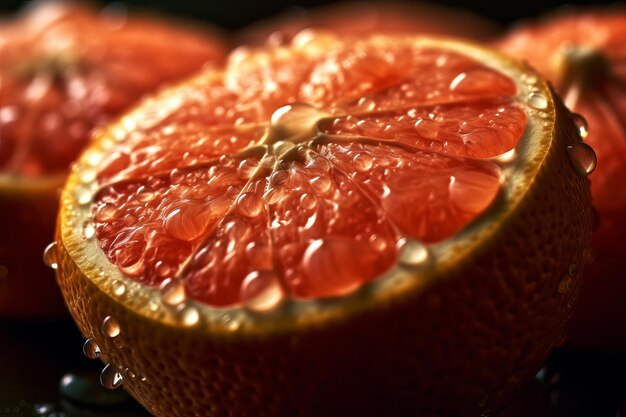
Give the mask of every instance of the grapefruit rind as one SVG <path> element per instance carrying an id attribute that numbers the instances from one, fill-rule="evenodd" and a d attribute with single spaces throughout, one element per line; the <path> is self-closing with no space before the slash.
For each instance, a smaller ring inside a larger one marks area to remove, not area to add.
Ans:
<path id="1" fill-rule="evenodd" d="M 353 314 L 396 301 L 428 287 L 435 280 L 444 276 L 449 267 L 462 268 L 463 263 L 474 256 L 474 252 L 506 228 L 506 223 L 516 216 L 516 208 L 524 199 L 551 145 L 549 138 L 553 135 L 555 112 L 551 89 L 533 70 L 499 54 L 478 47 L 443 39 L 404 38 L 416 45 L 447 49 L 486 63 L 517 82 L 517 101 L 525 104 L 530 91 L 542 94 L 549 101 L 540 118 L 538 110 L 524 104 L 528 118 L 525 132 L 515 148 L 512 161 L 501 163 L 503 187 L 496 200 L 482 215 L 454 237 L 429 246 L 429 263 L 415 270 L 397 265 L 380 277 L 351 294 L 335 298 L 308 300 L 289 299 L 273 311 L 260 314 L 238 307 L 217 308 L 187 299 L 186 306 L 196 308 L 200 313 L 201 320 L 193 327 L 200 332 L 231 334 L 233 338 L 245 334 L 266 334 L 270 331 L 288 331 L 308 325 L 317 326 L 333 320 L 346 320 Z M 92 155 L 109 150 L 135 126 L 151 103 L 160 100 L 158 96 L 146 101 L 132 112 L 103 131 L 89 150 L 74 166 L 63 193 L 59 223 L 61 227 L 60 241 L 85 277 L 89 278 L 97 288 L 117 303 L 149 320 L 156 321 L 174 327 L 180 327 L 179 311 L 160 302 L 159 289 L 141 284 L 125 276 L 107 258 L 95 239 L 84 239 L 82 228 L 91 221 L 90 206 L 99 187 L 95 180 L 90 183 L 80 182 L 79 175 L 86 170 L 95 168 Z M 124 283 L 126 290 L 123 296 L 115 296 L 112 282 Z M 305 49 L 311 56 L 318 56 L 326 52 L 320 47 Z M 383 47 L 388 40 L 383 36 L 372 37 L 372 42 Z M 194 82 L 205 82 L 215 75 L 209 73 L 198 76 Z M 529 85 L 521 81 L 527 78 L 538 79 L 536 83 Z M 177 106 L 173 103 L 171 109 L 161 108 L 163 112 L 173 111 Z M 246 65 L 240 61 L 235 65 Z M 288 59 L 286 52 L 282 58 Z"/>

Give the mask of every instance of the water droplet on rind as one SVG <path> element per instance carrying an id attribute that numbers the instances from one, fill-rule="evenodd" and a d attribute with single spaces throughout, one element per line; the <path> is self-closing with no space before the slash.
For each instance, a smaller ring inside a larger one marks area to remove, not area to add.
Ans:
<path id="1" fill-rule="evenodd" d="M 537 92 L 531 92 L 528 96 L 528 104 L 532 107 L 536 109 L 542 110 L 547 108 L 548 106 L 548 101 L 546 97 L 541 93 Z"/>
<path id="2" fill-rule="evenodd" d="M 57 242 L 52 242 L 44 249 L 43 256 L 43 260 L 46 265 L 51 268 L 55 270 L 58 268 L 58 257 Z"/>
<path id="3" fill-rule="evenodd" d="M 260 312 L 268 311 L 274 308 L 281 302 L 284 297 L 284 293 L 281 285 L 279 279 L 273 271 L 254 271 L 247 275 L 242 283 L 241 290 L 241 299 L 244 306 L 251 311 Z"/>
<path id="4" fill-rule="evenodd" d="M 419 241 L 409 238 L 402 243 L 401 247 L 398 262 L 402 267 L 409 268 L 416 268 L 425 265 L 429 259 L 429 252 L 427 247 Z"/>
<path id="5" fill-rule="evenodd" d="M 123 377 L 118 371 L 112 364 L 107 364 L 103 369 L 100 375 L 100 382 L 103 387 L 107 389 L 115 389 L 121 386 L 123 381 Z"/>
<path id="6" fill-rule="evenodd" d="M 581 115 L 576 113 L 572 113 L 571 118 L 572 116 L 572 121 L 573 121 L 578 130 L 579 136 L 580 136 L 582 140 L 586 139 L 589 133 L 588 123 L 587 122 L 585 118 Z"/>
<path id="7" fill-rule="evenodd" d="M 566 274 L 561 280 L 558 285 L 557 292 L 562 295 L 570 291 L 573 285 L 573 278 L 570 274 Z"/>
<path id="8" fill-rule="evenodd" d="M 187 306 L 180 310 L 178 317 L 181 323 L 185 326 L 189 327 L 194 326 L 198 323 L 200 319 L 200 315 L 197 309 L 191 306 Z"/>
<path id="9" fill-rule="evenodd" d="M 125 293 L 126 289 L 126 287 L 124 283 L 123 282 L 118 280 L 114 280 L 112 283 L 112 287 L 113 293 L 117 296 L 121 296 Z"/>
<path id="10" fill-rule="evenodd" d="M 597 163 L 597 158 L 593 149 L 585 143 L 580 142 L 573 145 L 569 145 L 567 149 L 571 163 L 578 175 L 585 177 L 591 174 L 595 170 Z"/>
<path id="11" fill-rule="evenodd" d="M 102 332 L 108 337 L 112 338 L 116 337 L 120 334 L 121 330 L 120 326 L 114 318 L 110 316 L 106 316 L 103 321 L 101 328 Z"/>
<path id="12" fill-rule="evenodd" d="M 161 297 L 163 302 L 167 305 L 172 306 L 176 306 L 182 304 L 186 299 L 186 295 L 184 285 L 182 281 L 178 279 L 174 279 L 168 278 L 161 283 L 160 288 Z"/>
<path id="13" fill-rule="evenodd" d="M 101 354 L 101 349 L 93 339 L 89 338 L 85 342 L 83 346 L 83 352 L 86 357 L 90 359 L 94 359 L 98 358 Z"/>

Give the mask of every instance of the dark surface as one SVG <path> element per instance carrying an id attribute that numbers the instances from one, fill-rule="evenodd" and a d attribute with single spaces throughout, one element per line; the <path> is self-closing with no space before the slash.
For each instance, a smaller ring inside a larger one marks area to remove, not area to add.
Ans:
<path id="1" fill-rule="evenodd" d="M 124 2 L 112 1 L 91 1 L 95 3 L 123 3 L 129 6 L 210 21 L 227 29 L 237 29 L 261 18 L 265 18 L 292 9 L 297 9 L 333 3 L 331 0 L 301 0 L 296 2 L 285 0 L 262 1 L 253 0 L 207 1 L 179 0 L 175 1 L 163 0 L 133 0 Z M 607 4 L 615 2 L 604 0 L 593 1 L 587 0 L 574 0 L 566 2 L 555 0 L 529 0 L 513 2 L 509 1 L 475 0 L 445 0 L 433 2 L 442 5 L 465 9 L 492 19 L 503 24 L 509 24 L 518 20 L 538 15 L 545 11 L 566 5 Z M 28 1 L 21 0 L 1 0 L 0 5 L 0 10 L 15 10 Z"/>
<path id="2" fill-rule="evenodd" d="M 78 403 L 62 395 L 59 390 L 59 383 L 62 377 L 69 373 L 83 377 L 90 390 L 100 390 L 105 395 L 110 392 L 98 387 L 98 374 L 103 365 L 99 360 L 89 360 L 82 355 L 82 346 L 84 341 L 70 320 L 41 323 L 0 322 L 0 417 L 27 417 L 34 416 L 57 417 L 142 417 L 150 416 L 131 399 L 119 398 L 120 391 L 113 392 L 109 405 L 91 406 L 87 398 Z M 502 413 L 501 417 L 626 417 L 626 355 L 572 352 L 562 350 L 556 352 L 538 376 L 510 406 Z"/>

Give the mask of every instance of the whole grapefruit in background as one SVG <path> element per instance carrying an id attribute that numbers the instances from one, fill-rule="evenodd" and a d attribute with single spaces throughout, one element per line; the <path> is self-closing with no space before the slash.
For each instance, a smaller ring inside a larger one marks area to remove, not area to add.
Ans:
<path id="1" fill-rule="evenodd" d="M 236 38 L 243 44 L 280 43 L 290 39 L 301 30 L 308 28 L 327 29 L 341 35 L 369 35 L 379 33 L 397 34 L 419 33 L 437 35 L 445 35 L 477 40 L 488 39 L 498 33 L 498 25 L 487 19 L 467 11 L 428 3 L 395 1 L 391 2 L 373 1 L 349 1 L 308 9 L 298 8 L 288 9 L 278 16 L 254 23 L 243 29 Z"/>
<path id="2" fill-rule="evenodd" d="M 616 7 L 604 9 L 583 9 L 552 14 L 537 22 L 519 26 L 498 43 L 499 47 L 513 56 L 526 60 L 552 81 L 570 110 L 583 114 L 588 124 L 588 136 L 585 140 L 597 151 L 599 162 L 598 167 L 591 180 L 594 206 L 599 214 L 599 225 L 593 236 L 594 261 L 588 269 L 580 299 L 571 323 L 568 339 L 570 345 L 583 348 L 626 350 L 626 276 L 623 265 L 626 254 L 626 190 L 624 186 L 626 169 L 626 8 Z M 587 129 L 581 121 L 582 130 Z"/>
<path id="3" fill-rule="evenodd" d="M 63 191 L 57 231 L 57 278 L 68 306 L 84 337 L 90 357 L 98 346 L 105 366 L 100 380 L 107 388 L 122 386 L 156 416 L 334 416 L 479 415 L 499 409 L 534 375 L 554 346 L 558 344 L 580 286 L 584 252 L 590 240 L 593 219 L 587 175 L 594 154 L 583 144 L 572 118 L 544 80 L 528 68 L 500 54 L 466 42 L 410 36 L 341 37 L 308 30 L 296 35 L 288 45 L 241 49 L 232 53 L 223 69 L 213 69 L 149 99 L 100 133 L 75 165 Z"/>
<path id="4" fill-rule="evenodd" d="M 107 122 L 147 93 L 166 83 L 172 82 L 200 69 L 204 64 L 221 61 L 226 53 L 214 34 L 182 27 L 157 19 L 96 10 L 75 3 L 41 2 L 31 6 L 20 15 L 0 23 L 0 259 L 0 317 L 35 317 L 63 311 L 60 295 L 54 281 L 52 272 L 43 265 L 42 252 L 53 236 L 58 200 L 58 190 L 65 178 L 69 164 L 86 144 L 93 128 Z"/>

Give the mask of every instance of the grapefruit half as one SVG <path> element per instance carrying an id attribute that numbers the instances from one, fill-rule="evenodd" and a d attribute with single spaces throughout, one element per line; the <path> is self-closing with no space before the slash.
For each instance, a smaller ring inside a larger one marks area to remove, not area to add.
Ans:
<path id="1" fill-rule="evenodd" d="M 594 261 L 587 272 L 580 302 L 572 320 L 568 339 L 571 346 L 583 348 L 626 350 L 626 281 L 623 269 L 623 260 L 626 253 L 626 194 L 622 182 L 626 174 L 626 48 L 626 10 L 622 7 L 603 9 L 584 9 L 555 14 L 537 23 L 524 25 L 513 31 L 498 43 L 499 47 L 513 56 L 525 59 L 553 82 L 568 107 L 585 117 L 577 119 L 579 127 L 599 156 L 598 168 L 592 179 L 593 203 L 599 214 L 599 224 L 593 238 L 593 255 Z"/>
<path id="2" fill-rule="evenodd" d="M 533 375 L 559 340 L 579 288 L 584 249 L 589 245 L 592 217 L 586 165 L 570 151 L 587 150 L 570 116 L 544 80 L 528 68 L 497 53 L 465 42 L 410 36 L 339 37 L 305 30 L 288 45 L 234 51 L 223 69 L 209 71 L 151 98 L 99 133 L 73 169 L 63 192 L 57 231 L 58 280 L 68 306 L 89 346 L 98 346 L 105 364 L 102 380 L 110 389 L 121 384 L 156 416 L 190 415 L 219 416 L 477 415 L 499 409 Z"/>
<path id="3" fill-rule="evenodd" d="M 64 180 L 70 163 L 87 143 L 92 130 L 113 118 L 144 95 L 163 83 L 172 82 L 200 69 L 204 63 L 221 61 L 225 53 L 216 36 L 152 19 L 104 10 L 100 11 L 74 3 L 40 2 L 32 5 L 20 16 L 0 22 L 0 170 L 0 317 L 39 317 L 63 312 L 61 299 L 50 270 L 42 264 L 42 252 L 52 238 L 58 203 L 58 191 Z"/>

